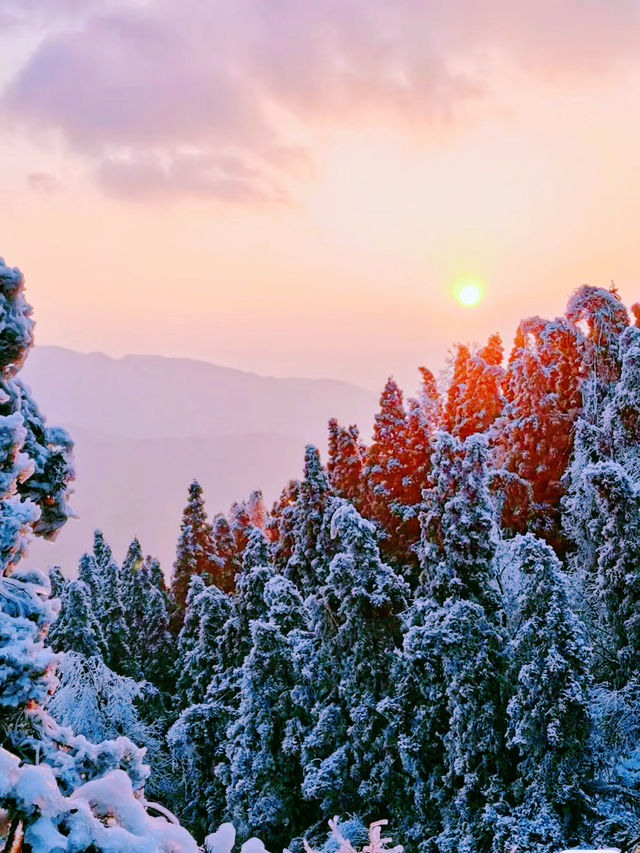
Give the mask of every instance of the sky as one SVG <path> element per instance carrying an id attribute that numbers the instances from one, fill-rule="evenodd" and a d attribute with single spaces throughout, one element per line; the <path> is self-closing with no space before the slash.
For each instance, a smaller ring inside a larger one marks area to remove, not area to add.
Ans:
<path id="1" fill-rule="evenodd" d="M 560 314 L 571 291 L 582 283 L 616 286 L 629 305 L 640 298 L 640 109 L 640 2 L 628 0 L 131 0 L 0 0 L 0 255 L 24 271 L 37 322 L 37 342 L 87 351 L 195 357 L 268 375 L 337 377 L 379 390 L 390 373 L 413 393 L 419 364 L 439 370 L 453 341 L 480 341 L 499 330 L 508 346 L 520 317 Z M 456 283 L 466 276 L 482 281 L 485 298 L 472 308 L 455 300 Z"/>

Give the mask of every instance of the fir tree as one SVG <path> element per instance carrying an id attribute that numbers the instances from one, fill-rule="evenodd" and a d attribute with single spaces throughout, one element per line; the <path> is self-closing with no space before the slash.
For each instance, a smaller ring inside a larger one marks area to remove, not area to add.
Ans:
<path id="1" fill-rule="evenodd" d="M 446 430 L 463 441 L 472 434 L 486 431 L 501 413 L 503 404 L 501 387 L 504 376 L 502 367 L 503 351 L 500 335 L 494 334 L 489 339 L 486 345 L 473 353 L 464 345 L 457 346 L 451 383 L 448 390 L 443 420 L 443 425 Z"/>
<path id="2" fill-rule="evenodd" d="M 328 425 L 329 433 L 327 471 L 332 490 L 339 496 L 353 501 L 361 509 L 363 496 L 363 485 L 364 457 L 365 449 L 361 443 L 357 426 L 353 425 L 346 427 L 339 425 L 337 419 L 331 418 Z"/>
<path id="3" fill-rule="evenodd" d="M 233 592 L 235 585 L 235 578 L 241 567 L 236 545 L 236 541 L 229 523 L 224 515 L 220 513 L 214 517 L 212 527 L 212 542 L 210 568 L 212 583 L 225 592 Z"/>
<path id="4" fill-rule="evenodd" d="M 422 518 L 422 583 L 424 590 L 438 602 L 443 603 L 449 598 L 471 599 L 483 605 L 489 615 L 498 611 L 493 563 L 495 548 L 492 508 L 487 486 L 486 458 L 487 454 L 486 441 L 482 435 L 471 435 L 464 444 L 447 433 L 438 433 L 435 442 L 432 477 L 434 486 L 425 492 L 425 508 Z"/>
<path id="5" fill-rule="evenodd" d="M 210 567 L 210 557 L 212 549 L 211 529 L 206 516 L 201 485 L 195 479 L 190 485 L 187 505 L 184 509 L 171 588 L 174 610 L 172 621 L 174 632 L 178 632 L 183 620 L 185 603 L 191 575 L 206 575 Z"/>
<path id="6" fill-rule="evenodd" d="M 519 566 L 526 580 L 519 596 L 520 625 L 510 644 L 513 672 L 511 681 L 515 688 L 507 707 L 507 742 L 519 755 L 513 770 L 512 796 L 515 805 L 509 819 L 511 841 L 516 843 L 516 848 L 537 853 L 555 853 L 560 847 L 580 841 L 581 823 L 589 809 L 585 786 L 594 770 L 589 751 L 590 723 L 590 651 L 587 645 L 585 628 L 571 609 L 564 576 L 558 559 L 548 545 L 528 534 L 517 542 Z"/>
<path id="7" fill-rule="evenodd" d="M 291 544 L 291 552 L 282 566 L 285 576 L 296 585 L 304 597 L 317 587 L 319 578 L 323 576 L 325 559 L 324 543 L 321 538 L 325 508 L 330 496 L 330 486 L 325 472 L 321 464 L 318 450 L 309 444 L 305 451 L 304 475 L 302 481 L 297 485 L 295 500 L 285 518 L 290 530 Z M 284 555 L 281 549 L 276 547 L 275 561 L 276 567 Z M 283 537 L 277 545 L 286 542 L 285 533 L 286 529 L 283 524 Z"/>
<path id="8" fill-rule="evenodd" d="M 96 656 L 102 658 L 106 652 L 105 642 L 100 625 L 92 611 L 89 592 L 85 583 L 80 580 L 69 582 L 64 594 L 61 607 L 61 613 L 49 632 L 48 643 L 55 651 L 75 652 L 86 657 Z"/>
<path id="9" fill-rule="evenodd" d="M 280 849 L 307 829 L 315 817 L 312 808 L 301 803 L 302 768 L 300 759 L 301 729 L 297 710 L 291 695 L 296 685 L 295 642 L 291 637 L 292 632 L 306 627 L 307 621 L 300 595 L 294 586 L 282 576 L 275 576 L 266 584 L 264 592 L 266 611 L 263 618 L 251 622 L 251 648 L 239 672 L 239 706 L 236 721 L 230 726 L 227 750 L 230 765 L 227 798 L 229 812 L 241 836 L 246 837 L 259 831 L 263 839 L 274 849 Z"/>
<path id="10" fill-rule="evenodd" d="M 409 433 L 409 420 L 404 405 L 402 392 L 396 382 L 390 377 L 380 397 L 380 408 L 375 417 L 373 440 L 367 452 L 365 470 L 366 495 L 363 504 L 368 516 L 380 525 L 384 536 L 383 553 L 389 558 L 399 557 L 393 563 L 412 563 L 412 546 L 418 538 L 419 527 L 411 510 L 416 497 L 412 487 L 414 470 Z M 405 508 L 410 507 L 405 520 Z"/>
<path id="11" fill-rule="evenodd" d="M 118 674 L 135 677 L 138 673 L 138 668 L 132 656 L 129 644 L 130 635 L 124 615 L 124 609 L 122 604 L 119 571 L 115 562 L 111 560 L 108 564 L 105 573 L 105 585 L 102 597 L 104 611 L 103 629 L 106 653 L 105 661 L 108 667 Z"/>
<path id="12" fill-rule="evenodd" d="M 603 462 L 585 469 L 585 477 L 593 490 L 595 506 L 595 517 L 590 527 L 595 540 L 596 567 L 592 576 L 587 578 L 587 590 L 598 616 L 598 624 L 601 629 L 596 648 L 599 653 L 598 672 L 613 687 L 622 687 L 640 667 L 640 566 L 637 559 L 640 548 L 640 499 L 637 488 L 620 465 L 612 462 Z"/>
<path id="13" fill-rule="evenodd" d="M 628 313 L 613 287 L 609 290 L 582 284 L 574 293 L 567 303 L 566 317 L 569 323 L 579 336 L 582 350 L 582 391 L 584 415 L 591 423 L 598 423 L 612 387 L 619 378 L 621 366 L 619 348 L 620 337 L 629 323 Z"/>
<path id="14" fill-rule="evenodd" d="M 407 584 L 380 558 L 374 526 L 345 501 L 333 498 L 329 514 L 332 535 L 336 542 L 336 554 L 331 562 L 325 582 L 311 600 L 315 641 L 306 651 L 309 658 L 304 667 L 316 697 L 311 726 L 304 743 L 305 775 L 303 789 L 305 797 L 318 802 L 323 812 L 341 813 L 363 807 L 368 810 L 377 802 L 385 779 L 387 760 L 384 749 L 383 719 L 375 710 L 388 692 L 393 651 L 401 642 L 400 613 L 404 610 L 409 592 Z"/>
<path id="15" fill-rule="evenodd" d="M 519 324 L 507 369 L 504 385 L 505 409 L 494 430 L 494 465 L 517 476 L 525 488 L 506 490 L 503 494 L 503 517 L 515 532 L 524 530 L 526 521 L 532 523 L 536 531 L 556 547 L 562 547 L 558 510 L 560 500 L 564 492 L 563 477 L 571 456 L 574 425 L 581 408 L 580 375 L 581 354 L 575 330 L 563 319 L 550 322 L 539 318 L 531 318 Z M 531 489 L 532 500 L 523 513 L 522 503 L 527 483 Z M 509 480 L 505 484 L 511 487 L 515 481 Z"/>

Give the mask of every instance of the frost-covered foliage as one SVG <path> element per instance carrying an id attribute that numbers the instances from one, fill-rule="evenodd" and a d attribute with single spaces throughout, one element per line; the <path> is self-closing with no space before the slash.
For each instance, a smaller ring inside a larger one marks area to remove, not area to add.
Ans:
<path id="1" fill-rule="evenodd" d="M 627 845 L 640 825 L 640 429 L 640 334 L 614 290 L 583 286 L 572 295 L 564 316 L 551 320 L 532 317 L 519 324 L 507 364 L 497 334 L 482 347 L 457 345 L 448 377 L 439 382 L 423 367 L 418 396 L 407 400 L 393 378 L 384 385 L 369 447 L 357 427 L 330 422 L 326 470 L 317 447 L 307 446 L 301 480 L 289 482 L 269 512 L 258 491 L 208 522 L 201 488 L 194 482 L 182 523 L 171 593 L 167 594 L 160 571 L 134 541 L 121 568 L 99 534 L 74 583 L 51 574 L 62 599 L 62 615 L 50 641 L 91 661 L 99 656 L 131 690 L 118 713 L 131 732 L 139 722 L 152 767 L 158 734 L 165 734 L 173 772 L 167 786 L 171 805 L 210 852 L 231 853 L 237 831 L 244 853 L 322 848 L 323 853 L 383 853 L 379 822 L 368 834 L 364 824 L 383 813 L 408 850 L 418 853 L 556 853 L 565 846 Z M 87 683 L 78 699 L 99 724 L 101 709 L 89 709 L 93 687 Z M 351 817 L 331 824 L 332 836 L 323 846 L 325 819 L 333 813 Z M 133 757 L 128 769 L 138 790 L 144 779 Z"/>
<path id="2" fill-rule="evenodd" d="M 70 458 L 71 441 L 62 430 L 47 429 L 27 389 L 14 379 L 32 341 L 30 310 L 24 299 L 22 275 L 0 262 L 0 517 L 0 807 L 6 820 L 6 850 L 22 849 L 34 853 L 54 853 L 92 850 L 113 853 L 177 853 L 197 850 L 192 837 L 172 820 L 150 814 L 142 792 L 147 771 L 142 762 L 144 752 L 122 737 L 95 745 L 56 722 L 43 707 L 55 685 L 53 672 L 61 659 L 43 644 L 44 634 L 57 614 L 57 603 L 49 598 L 49 579 L 40 572 L 19 567 L 31 534 L 53 537 L 68 515 L 67 492 L 72 473 Z M 84 600 L 88 593 L 80 584 L 74 590 Z"/>

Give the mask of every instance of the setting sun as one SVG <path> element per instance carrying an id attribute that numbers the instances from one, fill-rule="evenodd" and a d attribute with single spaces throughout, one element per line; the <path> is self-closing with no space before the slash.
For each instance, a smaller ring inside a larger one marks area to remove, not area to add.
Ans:
<path id="1" fill-rule="evenodd" d="M 481 302 L 484 296 L 485 287 L 483 282 L 479 278 L 466 276 L 457 279 L 453 288 L 453 295 L 457 302 L 464 307 L 475 307 Z"/>

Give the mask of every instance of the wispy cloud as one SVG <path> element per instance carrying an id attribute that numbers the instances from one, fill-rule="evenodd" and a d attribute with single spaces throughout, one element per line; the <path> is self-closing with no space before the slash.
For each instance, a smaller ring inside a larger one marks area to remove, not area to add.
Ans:
<path id="1" fill-rule="evenodd" d="M 209 195 L 225 200 L 282 199 L 291 158 L 282 153 L 299 150 L 306 131 L 318 121 L 343 123 L 382 113 L 429 127 L 432 122 L 457 120 L 467 103 L 489 101 L 491 73 L 497 61 L 539 77 L 596 74 L 638 50 L 639 12 L 637 0 L 538 0 L 534 3 L 504 0 L 314 0 L 237 0 L 162 0 L 121 5 L 104 3 L 82 18 L 74 0 L 64 0 L 57 23 L 10 82 L 1 100 L 12 119 L 58 130 L 72 148 L 92 161 L 99 184 L 113 192 L 138 197 L 151 193 Z M 0 0 L 0 22 L 16 16 L 41 16 L 56 5 L 36 0 Z"/>

